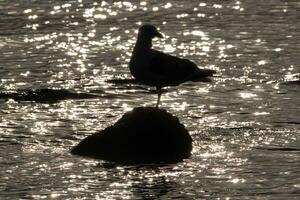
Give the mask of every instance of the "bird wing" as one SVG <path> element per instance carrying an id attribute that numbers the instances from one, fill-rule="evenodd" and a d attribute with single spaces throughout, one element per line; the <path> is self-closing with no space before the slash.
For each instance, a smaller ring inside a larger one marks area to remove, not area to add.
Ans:
<path id="1" fill-rule="evenodd" d="M 149 70 L 152 73 L 165 79 L 165 85 L 176 85 L 186 81 L 194 81 L 192 80 L 213 75 L 208 71 L 199 69 L 195 63 L 187 59 L 183 59 L 167 54 L 154 50 L 152 50 L 151 55 Z"/>

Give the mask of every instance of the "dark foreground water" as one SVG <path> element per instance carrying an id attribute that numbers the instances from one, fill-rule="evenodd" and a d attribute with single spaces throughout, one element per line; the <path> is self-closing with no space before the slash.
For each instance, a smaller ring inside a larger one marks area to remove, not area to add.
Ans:
<path id="1" fill-rule="evenodd" d="M 278 0 L 260 1 L 247 0 L 233 1 L 200 1 L 196 0 L 184 1 L 111 1 L 69 0 L 63 1 L 9 0 L 0 2 L 0 92 L 14 92 L 18 90 L 47 88 L 98 94 L 98 98 L 84 99 L 68 99 L 56 102 L 46 103 L 0 99 L 0 199 L 172 199 L 300 199 L 300 87 L 299 83 L 300 69 L 300 5 L 299 1 Z M 210 83 L 188 83 L 175 88 L 168 88 L 162 99 L 161 107 L 178 117 L 191 133 L 194 147 L 192 157 L 178 164 L 163 166 L 116 166 L 110 163 L 70 155 L 69 149 L 85 137 L 112 124 L 126 112 L 138 106 L 155 106 L 156 96 L 147 86 L 131 85 L 115 85 L 104 82 L 110 79 L 131 77 L 127 66 L 136 37 L 137 28 L 145 22 L 159 26 L 166 38 L 153 42 L 156 49 L 193 60 L 201 66 L 217 70 L 219 75 Z"/>

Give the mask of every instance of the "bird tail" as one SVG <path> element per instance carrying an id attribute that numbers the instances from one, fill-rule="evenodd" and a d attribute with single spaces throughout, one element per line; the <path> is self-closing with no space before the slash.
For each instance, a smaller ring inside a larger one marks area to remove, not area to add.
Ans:
<path id="1" fill-rule="evenodd" d="M 193 74 L 192 81 L 194 82 L 203 81 L 205 82 L 210 80 L 209 77 L 213 77 L 212 76 L 217 73 L 216 72 L 215 70 L 207 69 L 199 69 L 197 73 L 194 76 Z"/>
<path id="2" fill-rule="evenodd" d="M 207 69 L 199 69 L 199 75 L 205 77 L 209 76 L 210 77 L 214 75 L 215 73 L 216 75 L 216 71 L 215 70 Z"/>

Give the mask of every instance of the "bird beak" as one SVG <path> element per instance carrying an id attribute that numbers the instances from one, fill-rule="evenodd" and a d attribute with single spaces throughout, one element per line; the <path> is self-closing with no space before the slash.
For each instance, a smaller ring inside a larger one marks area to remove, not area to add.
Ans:
<path id="1" fill-rule="evenodd" d="M 163 35 L 161 33 L 157 32 L 155 36 L 159 38 L 163 38 Z"/>

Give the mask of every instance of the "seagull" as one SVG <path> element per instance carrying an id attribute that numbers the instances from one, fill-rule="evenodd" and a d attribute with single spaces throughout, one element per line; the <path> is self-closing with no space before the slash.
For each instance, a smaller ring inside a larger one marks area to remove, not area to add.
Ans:
<path id="1" fill-rule="evenodd" d="M 195 63 L 187 59 L 180 58 L 152 49 L 152 39 L 156 37 L 163 38 L 163 34 L 159 33 L 156 27 L 147 23 L 146 25 L 142 25 L 139 29 L 136 43 L 133 50 L 131 58 L 129 64 L 129 68 L 131 73 L 136 80 L 136 81 L 146 85 L 155 87 L 158 94 L 158 97 L 156 105 L 157 109 L 159 105 L 163 87 L 172 86 L 176 86 L 182 83 L 189 81 L 198 81 L 202 78 L 213 76 L 216 72 L 215 70 L 207 69 L 199 69 Z"/>

